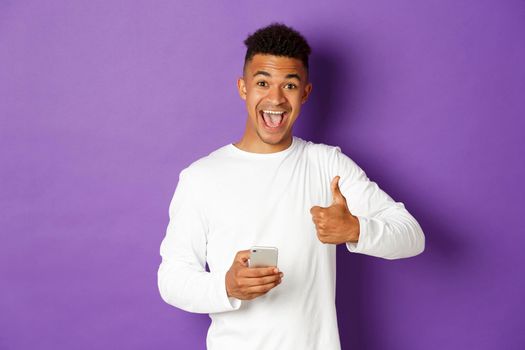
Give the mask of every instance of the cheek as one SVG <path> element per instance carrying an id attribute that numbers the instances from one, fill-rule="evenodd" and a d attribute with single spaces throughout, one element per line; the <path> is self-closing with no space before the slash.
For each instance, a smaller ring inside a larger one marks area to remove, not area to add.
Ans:
<path id="1" fill-rule="evenodd" d="M 261 99 L 261 97 L 256 94 L 252 93 L 253 94 L 247 95 L 247 100 L 246 98 L 248 108 L 255 110 L 259 103 Z"/>
<path id="2" fill-rule="evenodd" d="M 251 98 L 247 98 L 246 103 L 246 108 L 249 114 L 252 118 L 253 119 L 257 119 L 257 100 L 253 98 L 253 95 Z"/>
<path id="3" fill-rule="evenodd" d="M 296 92 L 298 93 L 294 93 L 287 96 L 287 98 L 289 102 L 293 108 L 297 108 L 301 106 L 301 97 L 300 93 Z"/>
<path id="4" fill-rule="evenodd" d="M 300 99 L 296 100 L 290 101 L 291 107 L 292 105 L 294 115 L 297 115 L 299 112 L 301 108 L 302 104 Z"/>

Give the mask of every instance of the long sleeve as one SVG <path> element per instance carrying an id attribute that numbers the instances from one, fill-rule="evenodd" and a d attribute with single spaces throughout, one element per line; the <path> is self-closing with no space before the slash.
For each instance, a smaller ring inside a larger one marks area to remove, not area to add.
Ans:
<path id="1" fill-rule="evenodd" d="M 357 243 L 346 242 L 348 251 L 389 259 L 395 259 L 411 257 L 423 253 L 425 245 L 425 237 L 421 227 L 414 217 L 409 213 L 402 202 L 396 202 L 374 182 L 369 180 L 364 171 L 351 159 L 343 153 L 339 147 L 334 147 L 335 154 L 336 174 L 340 176 L 340 188 L 347 201 L 348 206 L 353 215 L 358 216 L 360 229 L 360 236 Z"/>
<path id="2" fill-rule="evenodd" d="M 199 201 L 198 184 L 193 184 L 192 179 L 186 168 L 182 170 L 179 176 L 179 181 L 169 207 L 169 214 L 170 218 L 165 237 L 160 245 L 160 253 L 162 260 L 158 270 L 158 286 L 161 297 L 166 303 L 186 311 L 198 313 L 213 313 L 236 310 L 240 307 L 241 300 L 227 296 L 225 282 L 225 275 L 227 271 L 212 271 L 208 272 L 205 270 L 207 241 L 206 236 L 208 228 L 206 219 Z"/>

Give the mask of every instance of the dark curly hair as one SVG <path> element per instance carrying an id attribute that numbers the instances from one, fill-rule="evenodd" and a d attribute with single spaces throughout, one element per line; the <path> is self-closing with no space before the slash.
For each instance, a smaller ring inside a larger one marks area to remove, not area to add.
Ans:
<path id="1" fill-rule="evenodd" d="M 274 22 L 267 26 L 259 29 L 245 39 L 244 42 L 247 48 L 244 63 L 244 70 L 247 62 L 251 60 L 255 54 L 269 54 L 277 56 L 284 56 L 301 60 L 308 74 L 308 57 L 311 52 L 311 48 L 304 37 L 299 32 L 292 28 L 281 23 Z"/>

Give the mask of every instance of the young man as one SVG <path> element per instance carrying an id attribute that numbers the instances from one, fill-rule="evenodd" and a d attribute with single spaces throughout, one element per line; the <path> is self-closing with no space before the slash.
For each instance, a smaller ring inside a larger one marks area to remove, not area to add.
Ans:
<path id="1" fill-rule="evenodd" d="M 178 184 L 169 208 L 170 220 L 160 251 L 162 259 L 158 272 L 158 286 L 164 302 L 186 311 L 209 314 L 212 321 L 207 337 L 207 349 L 340 349 L 335 303 L 336 244 L 345 244 L 349 251 L 389 259 L 407 258 L 419 254 L 424 250 L 424 235 L 419 224 L 400 202 L 396 202 L 367 177 L 363 170 L 336 146 L 313 143 L 292 135 L 292 127 L 312 89 L 308 74 L 309 45 L 300 33 L 289 27 L 277 23 L 258 30 L 245 40 L 247 50 L 243 75 L 237 82 L 239 94 L 246 104 L 248 114 L 244 135 L 240 141 L 228 144 L 197 160 L 181 171 Z M 278 267 L 248 267 L 251 246 L 272 246 L 278 248 Z M 210 271 L 205 270 L 206 261 Z"/>

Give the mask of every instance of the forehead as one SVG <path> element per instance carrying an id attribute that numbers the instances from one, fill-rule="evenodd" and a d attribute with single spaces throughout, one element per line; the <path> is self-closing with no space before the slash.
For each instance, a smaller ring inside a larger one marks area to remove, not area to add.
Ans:
<path id="1" fill-rule="evenodd" d="M 265 71 L 269 73 L 273 76 L 283 76 L 292 73 L 299 74 L 301 77 L 305 75 L 305 69 L 301 60 L 294 58 L 263 54 L 257 54 L 253 56 L 251 61 L 247 62 L 246 69 L 250 78 L 256 71 Z"/>

